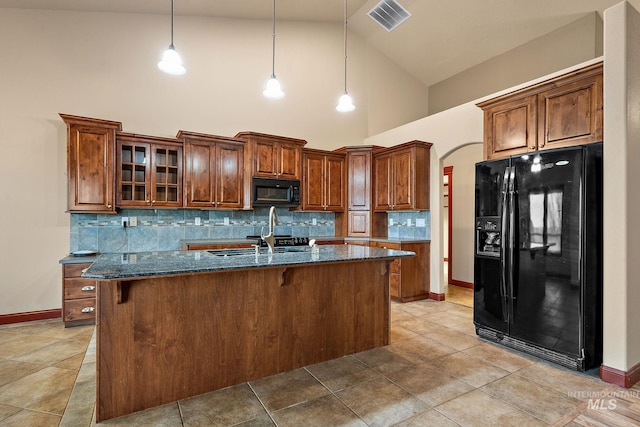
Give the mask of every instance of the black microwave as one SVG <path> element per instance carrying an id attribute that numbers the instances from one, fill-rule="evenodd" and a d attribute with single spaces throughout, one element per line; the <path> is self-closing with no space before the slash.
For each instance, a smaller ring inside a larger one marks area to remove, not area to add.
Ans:
<path id="1" fill-rule="evenodd" d="M 252 206 L 256 207 L 263 206 L 296 207 L 300 205 L 300 181 L 298 180 L 265 178 L 253 177 L 252 184 Z"/>

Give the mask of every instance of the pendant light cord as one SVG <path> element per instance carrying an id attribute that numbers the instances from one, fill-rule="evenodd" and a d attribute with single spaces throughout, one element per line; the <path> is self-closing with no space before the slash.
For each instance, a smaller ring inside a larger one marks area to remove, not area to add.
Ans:
<path id="1" fill-rule="evenodd" d="M 347 0 L 344 0 L 344 90 L 346 94 L 347 92 Z"/>
<path id="2" fill-rule="evenodd" d="M 174 48 L 173 42 L 174 38 L 174 0 L 171 0 L 171 45 L 170 43 L 171 48 Z"/>
<path id="3" fill-rule="evenodd" d="M 273 0 L 272 5 L 272 74 L 271 78 L 275 78 L 275 41 L 276 37 L 275 16 L 275 6 L 276 2 L 277 1 Z"/>

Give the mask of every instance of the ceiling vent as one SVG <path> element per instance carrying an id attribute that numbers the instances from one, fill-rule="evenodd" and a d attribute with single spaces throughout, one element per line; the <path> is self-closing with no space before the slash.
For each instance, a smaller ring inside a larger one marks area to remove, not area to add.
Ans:
<path id="1" fill-rule="evenodd" d="M 411 14 L 395 0 L 382 0 L 372 9 L 367 14 L 389 32 L 394 29 L 409 18 Z"/>

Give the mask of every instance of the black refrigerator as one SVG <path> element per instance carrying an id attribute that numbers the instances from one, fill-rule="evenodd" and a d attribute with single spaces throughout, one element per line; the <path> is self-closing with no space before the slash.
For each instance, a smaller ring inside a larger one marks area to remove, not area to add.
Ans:
<path id="1" fill-rule="evenodd" d="M 480 337 L 580 371 L 587 370 L 600 365 L 602 357 L 602 143 L 541 151 L 476 164 L 475 195 L 474 316 L 476 331 Z"/>

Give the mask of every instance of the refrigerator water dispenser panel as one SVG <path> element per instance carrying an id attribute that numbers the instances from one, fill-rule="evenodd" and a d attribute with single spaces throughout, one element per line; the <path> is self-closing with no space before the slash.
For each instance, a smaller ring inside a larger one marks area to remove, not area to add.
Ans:
<path id="1" fill-rule="evenodd" d="M 476 219 L 476 255 L 500 258 L 501 241 L 502 235 L 501 237 L 500 217 L 481 217 Z"/>

